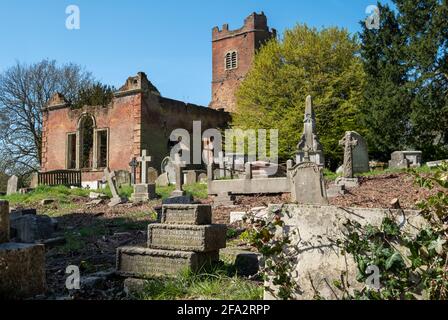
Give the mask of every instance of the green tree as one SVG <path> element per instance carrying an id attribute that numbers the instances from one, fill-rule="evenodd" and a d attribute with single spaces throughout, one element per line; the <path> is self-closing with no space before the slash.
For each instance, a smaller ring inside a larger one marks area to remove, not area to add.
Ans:
<path id="1" fill-rule="evenodd" d="M 334 168 L 342 157 L 342 150 L 337 144 L 347 130 L 362 131 L 357 122 L 357 106 L 361 102 L 364 82 L 364 74 L 358 53 L 359 47 L 356 37 L 351 36 L 346 30 L 335 28 L 326 28 L 319 30 L 298 24 L 295 28 L 286 31 L 282 40 L 273 39 L 264 45 L 257 54 L 251 70 L 237 92 L 237 109 L 233 119 L 233 126 L 245 129 L 279 129 L 279 156 L 282 161 L 293 157 L 303 129 L 303 119 L 306 95 L 313 95 L 317 122 L 317 130 L 329 165 Z"/>
<path id="2" fill-rule="evenodd" d="M 400 149 L 417 148 L 423 151 L 427 159 L 443 157 L 448 154 L 448 133 L 446 129 L 448 125 L 448 29 L 447 25 L 448 7 L 446 0 L 394 0 L 397 10 L 393 11 L 386 5 L 377 4 L 380 10 L 380 30 L 369 29 L 362 23 L 364 29 L 361 34 L 362 44 L 361 52 L 367 81 L 361 112 L 365 125 L 368 129 L 369 145 L 385 159 L 391 152 Z"/>

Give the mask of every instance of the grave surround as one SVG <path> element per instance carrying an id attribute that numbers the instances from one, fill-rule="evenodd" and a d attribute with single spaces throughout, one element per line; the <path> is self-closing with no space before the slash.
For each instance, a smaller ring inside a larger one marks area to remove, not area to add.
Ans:
<path id="1" fill-rule="evenodd" d="M 211 224 L 212 212 L 211 205 L 191 204 L 162 205 L 162 212 L 160 216 L 160 223 L 148 225 L 148 242 L 146 246 L 134 247 L 122 247 L 117 249 L 117 273 L 122 276 L 139 279 L 143 279 L 158 276 L 176 276 L 182 271 L 189 269 L 194 272 L 198 271 L 205 265 L 219 262 L 219 249 L 225 248 L 227 228 L 225 225 L 219 225 Z"/>

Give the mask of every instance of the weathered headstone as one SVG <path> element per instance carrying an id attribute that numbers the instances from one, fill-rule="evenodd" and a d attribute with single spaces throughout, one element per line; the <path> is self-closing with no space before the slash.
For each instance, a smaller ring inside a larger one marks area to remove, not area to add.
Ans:
<path id="1" fill-rule="evenodd" d="M 342 177 L 338 178 L 336 181 L 336 185 L 343 185 L 346 187 L 357 187 L 359 184 L 359 179 L 354 177 L 354 156 L 353 149 L 357 146 L 359 142 L 357 138 L 361 136 L 353 132 L 346 132 L 346 133 L 343 139 L 339 141 L 339 145 L 344 146 L 344 156 L 343 173 Z M 368 167 L 368 161 L 367 164 Z"/>
<path id="2" fill-rule="evenodd" d="M 156 185 L 161 187 L 165 187 L 169 185 L 168 174 L 165 172 L 166 173 L 162 173 L 156 180 Z"/>
<path id="3" fill-rule="evenodd" d="M 17 193 L 18 187 L 18 177 L 14 175 L 8 179 L 7 188 L 7 195 L 11 195 Z"/>
<path id="4" fill-rule="evenodd" d="M 356 145 L 352 148 L 353 160 L 353 174 L 369 172 L 370 170 L 369 162 L 368 147 L 366 142 L 362 136 L 358 133 L 352 130 L 350 133 L 353 140 L 357 141 Z"/>
<path id="5" fill-rule="evenodd" d="M 120 197 L 114 180 L 115 175 L 114 171 L 110 172 L 108 168 L 107 168 L 103 170 L 110 189 L 112 194 L 112 198 L 108 206 L 111 207 L 121 204 L 126 201 Z"/>
<path id="6" fill-rule="evenodd" d="M 121 188 L 123 186 L 130 186 L 131 184 L 131 173 L 125 170 L 119 170 L 115 171 L 115 179 L 117 188 Z"/>
<path id="7" fill-rule="evenodd" d="M 158 176 L 158 172 L 155 168 L 149 167 L 147 171 L 148 183 L 151 184 L 155 184 L 157 180 Z"/>
<path id="8" fill-rule="evenodd" d="M 420 151 L 396 151 L 391 154 L 391 159 L 389 162 L 389 168 L 394 169 L 407 169 L 411 167 L 420 167 L 422 162 L 422 152 Z"/>
<path id="9" fill-rule="evenodd" d="M 30 188 L 33 189 L 37 188 L 38 186 L 38 173 L 36 172 L 32 174 L 30 184 Z"/>
<path id="10" fill-rule="evenodd" d="M 138 163 L 135 157 L 133 157 L 129 164 L 129 165 L 131 169 L 131 183 L 132 185 L 136 184 L 136 171 Z"/>
<path id="11" fill-rule="evenodd" d="M 147 155 L 147 151 L 142 149 L 142 156 L 136 159 L 141 163 L 141 175 L 140 184 L 134 184 L 134 192 L 132 195 L 131 199 L 134 203 L 143 202 L 156 198 L 155 183 L 148 183 L 148 164 L 151 160 L 151 157 Z"/>
<path id="12" fill-rule="evenodd" d="M 319 204 L 324 205 L 328 204 L 328 201 L 326 193 L 325 182 L 323 176 L 322 168 L 313 162 L 301 162 L 289 169 L 289 176 L 291 180 L 291 201 L 300 203 L 301 204 Z"/>
<path id="13" fill-rule="evenodd" d="M 304 119 L 304 127 L 302 136 L 297 146 L 297 150 L 296 163 L 306 162 L 310 161 L 315 163 L 319 166 L 323 167 L 325 162 L 324 161 L 323 150 L 322 146 L 319 141 L 316 130 L 316 118 L 315 113 L 313 108 L 312 97 L 308 96 L 306 99 L 306 105 Z M 307 153 L 309 160 L 305 159 L 305 151 Z"/>
<path id="14" fill-rule="evenodd" d="M 45 215 L 26 214 L 19 216 L 11 217 L 10 222 L 10 227 L 13 233 L 14 241 L 22 243 L 33 243 L 39 240 L 43 240 L 52 238 L 53 234 L 57 228 L 57 221 Z"/>

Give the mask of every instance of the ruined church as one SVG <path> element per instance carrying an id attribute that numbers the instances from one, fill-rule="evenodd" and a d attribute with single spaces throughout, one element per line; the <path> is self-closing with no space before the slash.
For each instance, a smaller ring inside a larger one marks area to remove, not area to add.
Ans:
<path id="1" fill-rule="evenodd" d="M 213 74 L 212 89 L 212 98 L 208 107 L 196 105 L 163 97 L 143 72 L 127 79 L 124 85 L 115 93 L 111 103 L 106 106 L 85 106 L 79 109 L 72 108 L 60 93 L 55 94 L 43 112 L 42 153 L 41 172 L 57 170 L 82 170 L 82 181 L 92 182 L 102 180 L 103 170 L 108 167 L 112 170 L 130 170 L 129 163 L 133 157 L 138 157 L 144 149 L 151 155 L 151 166 L 159 170 L 162 160 L 169 155 L 173 145 L 169 137 L 174 129 L 182 128 L 192 133 L 194 121 L 201 121 L 202 131 L 212 128 L 226 128 L 236 105 L 235 92 L 250 69 L 256 52 L 265 41 L 276 36 L 276 30 L 268 28 L 267 17 L 263 14 L 254 13 L 245 19 L 243 27 L 231 31 L 226 23 L 222 28 L 214 27 L 212 33 L 212 70 Z M 136 177 L 140 176 L 138 169 Z"/>

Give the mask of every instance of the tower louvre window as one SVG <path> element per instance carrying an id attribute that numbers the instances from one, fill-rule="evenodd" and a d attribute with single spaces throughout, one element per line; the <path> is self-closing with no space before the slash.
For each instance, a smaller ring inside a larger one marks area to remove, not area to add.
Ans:
<path id="1" fill-rule="evenodd" d="M 238 66 L 238 55 L 237 51 L 230 51 L 232 52 L 228 52 L 225 57 L 225 69 L 228 70 L 236 69 Z"/>

